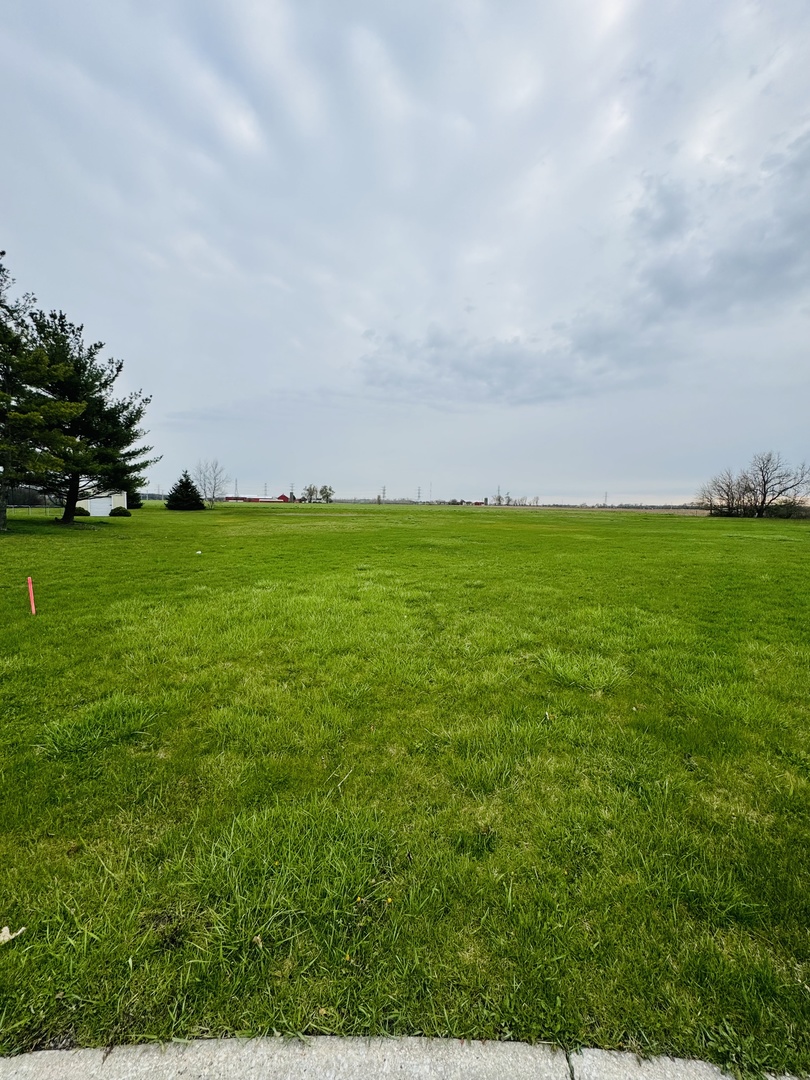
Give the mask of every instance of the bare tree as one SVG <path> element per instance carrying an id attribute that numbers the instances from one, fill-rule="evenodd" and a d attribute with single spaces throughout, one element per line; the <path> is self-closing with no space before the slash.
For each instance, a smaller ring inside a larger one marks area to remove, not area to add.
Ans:
<path id="1" fill-rule="evenodd" d="M 744 473 L 736 474 L 727 468 L 703 485 L 698 495 L 698 502 L 712 513 L 721 516 L 741 516 L 745 513 L 746 497 L 746 478 Z"/>
<path id="2" fill-rule="evenodd" d="M 314 503 L 318 498 L 318 487 L 314 484 L 309 484 L 304 487 L 301 497 L 301 501 L 304 501 L 308 503 Z"/>
<path id="3" fill-rule="evenodd" d="M 754 517 L 764 517 L 773 505 L 789 502 L 797 502 L 810 492 L 810 467 L 803 463 L 795 469 L 782 459 L 780 455 L 769 451 L 755 454 L 745 474 L 747 482 L 747 493 Z"/>
<path id="4" fill-rule="evenodd" d="M 775 512 L 778 507 L 787 508 L 800 504 L 805 496 L 810 493 L 810 467 L 803 463 L 794 469 L 779 454 L 768 451 L 755 454 L 749 466 L 735 475 L 730 469 L 725 469 L 702 487 L 698 495 L 698 502 L 713 514 L 724 516 L 749 516 L 761 518 Z"/>
<path id="5" fill-rule="evenodd" d="M 322 485 L 319 490 L 319 495 L 322 501 L 326 503 L 331 503 L 335 494 L 333 488 L 328 485 Z"/>
<path id="6" fill-rule="evenodd" d="M 215 502 L 224 498 L 230 479 L 216 458 L 211 460 L 198 460 L 193 476 L 194 482 L 202 497 L 210 509 L 214 507 Z"/>

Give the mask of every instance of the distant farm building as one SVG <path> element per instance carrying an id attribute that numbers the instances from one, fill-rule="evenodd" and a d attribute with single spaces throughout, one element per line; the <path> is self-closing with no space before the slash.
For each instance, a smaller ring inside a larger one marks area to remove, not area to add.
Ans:
<path id="1" fill-rule="evenodd" d="M 289 497 L 282 494 L 276 498 L 266 497 L 268 496 L 258 497 L 240 496 L 236 495 L 230 496 L 225 496 L 224 501 L 231 503 L 235 502 L 244 503 L 263 503 L 290 502 Z"/>

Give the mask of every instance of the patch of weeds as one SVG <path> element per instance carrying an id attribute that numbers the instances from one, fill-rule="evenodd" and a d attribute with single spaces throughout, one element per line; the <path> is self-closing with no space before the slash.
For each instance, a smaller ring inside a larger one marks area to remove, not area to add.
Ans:
<path id="1" fill-rule="evenodd" d="M 763 1045 L 760 1039 L 754 1034 L 741 1034 L 728 1019 L 723 1019 L 713 1028 L 704 1033 L 705 1052 L 707 1057 L 720 1064 L 738 1080 L 761 1080 L 765 1077 L 778 1050 L 775 1046 Z"/>
<path id="2" fill-rule="evenodd" d="M 465 792 L 473 798 L 481 799 L 507 786 L 512 782 L 514 769 L 512 761 L 503 756 L 494 756 L 488 758 L 468 761 L 451 765 L 449 769 L 450 778 Z"/>
<path id="3" fill-rule="evenodd" d="M 486 825 L 474 830 L 467 830 L 456 833 L 451 839 L 451 846 L 457 853 L 467 855 L 473 858 L 480 859 L 494 851 L 498 841 L 498 832 L 490 826 Z"/>
<path id="4" fill-rule="evenodd" d="M 36 744 L 46 758 L 55 759 L 89 755 L 126 741 L 145 735 L 157 715 L 141 700 L 119 693 L 95 703 L 82 707 L 76 714 L 52 722 L 46 726 Z"/>
<path id="5" fill-rule="evenodd" d="M 544 651 L 539 660 L 541 666 L 555 682 L 562 686 L 575 687 L 593 693 L 606 692 L 614 689 L 626 681 L 630 674 L 625 667 L 612 658 L 595 653 L 564 653 L 557 649 L 549 648 Z"/>
<path id="6" fill-rule="evenodd" d="M 791 765 L 804 777 L 810 779 L 810 755 L 801 752 L 783 748 L 777 748 L 776 752 L 778 756 Z"/>

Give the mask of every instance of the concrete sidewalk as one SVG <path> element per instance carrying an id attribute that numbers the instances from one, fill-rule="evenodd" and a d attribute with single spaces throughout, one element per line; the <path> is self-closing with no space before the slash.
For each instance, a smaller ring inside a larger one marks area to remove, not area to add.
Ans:
<path id="1" fill-rule="evenodd" d="M 457 1080 L 721 1080 L 722 1070 L 703 1062 L 662 1057 L 640 1061 L 634 1054 L 587 1050 L 568 1055 L 547 1045 L 417 1038 L 355 1038 L 315 1037 L 304 1040 L 276 1038 L 202 1040 L 186 1043 L 121 1047 L 110 1050 L 41 1051 L 12 1058 L 0 1058 L 0 1080 L 245 1080 Z"/>

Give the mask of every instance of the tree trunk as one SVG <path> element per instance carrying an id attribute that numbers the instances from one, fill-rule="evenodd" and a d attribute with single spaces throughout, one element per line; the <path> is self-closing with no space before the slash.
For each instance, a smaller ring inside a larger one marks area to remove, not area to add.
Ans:
<path id="1" fill-rule="evenodd" d="M 0 531 L 6 531 L 7 527 L 7 493 L 4 488 L 0 487 Z"/>
<path id="2" fill-rule="evenodd" d="M 75 512 L 79 494 L 80 478 L 79 474 L 71 474 L 66 494 L 63 514 L 60 520 L 60 524 L 67 525 L 73 524 L 75 516 Z"/>

